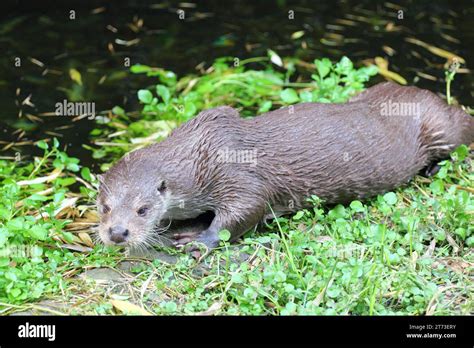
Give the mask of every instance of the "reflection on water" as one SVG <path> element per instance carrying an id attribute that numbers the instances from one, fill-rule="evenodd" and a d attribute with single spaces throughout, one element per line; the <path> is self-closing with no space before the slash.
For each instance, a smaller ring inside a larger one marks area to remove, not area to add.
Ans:
<path id="1" fill-rule="evenodd" d="M 92 163 L 89 152 L 82 148 L 95 124 L 86 118 L 78 121 L 51 116 L 55 104 L 66 99 L 70 101 L 94 101 L 97 113 L 121 104 L 127 111 L 140 109 L 135 98 L 136 90 L 147 86 L 152 80 L 136 75 L 130 75 L 124 63 L 139 63 L 163 67 L 181 74 L 193 73 L 199 63 L 209 64 L 218 56 L 235 56 L 241 59 L 265 55 L 269 47 L 281 56 L 296 56 L 309 63 L 316 58 L 327 57 L 337 61 L 344 54 L 359 64 L 376 57 L 389 63 L 388 69 L 405 78 L 408 83 L 445 94 L 444 71 L 447 55 L 454 54 L 466 60 L 452 87 L 453 95 L 463 104 L 473 106 L 474 80 L 469 68 L 474 58 L 473 2 L 429 1 L 380 2 L 366 1 L 329 1 L 322 3 L 311 1 L 268 1 L 262 2 L 242 1 L 224 2 L 215 0 L 202 3 L 187 2 L 175 5 L 150 1 L 131 1 L 126 5 L 113 4 L 89 5 L 69 3 L 50 6 L 14 0 L 2 13 L 8 13 L 0 23 L 0 40 L 3 51 L 0 61 L 0 101 L 1 147 L 9 147 L 0 156 L 16 151 L 27 153 L 32 150 L 20 145 L 24 141 L 54 136 L 60 137 L 71 155 L 78 157 L 88 166 Z M 12 141 L 19 143 L 10 148 Z M 383 79 L 380 75 L 373 83 Z"/>

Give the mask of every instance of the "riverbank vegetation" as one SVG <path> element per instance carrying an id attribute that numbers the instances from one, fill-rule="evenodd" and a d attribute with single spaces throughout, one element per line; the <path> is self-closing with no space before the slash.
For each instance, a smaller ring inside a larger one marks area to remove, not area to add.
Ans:
<path id="1" fill-rule="evenodd" d="M 468 314 L 474 311 L 473 254 L 474 172 L 468 148 L 463 145 L 452 154 L 452 160 L 442 162 L 440 171 L 432 178 L 417 177 L 407 186 L 363 202 L 355 201 L 346 206 L 327 207 L 316 197 L 312 197 L 313 208 L 273 220 L 265 229 L 247 235 L 238 243 L 229 245 L 224 234 L 221 247 L 204 260 L 198 260 L 174 250 L 160 248 L 149 255 L 136 255 L 102 246 L 95 240 L 97 176 L 69 155 L 55 138 L 37 142 L 44 154 L 29 161 L 0 159 L 0 314 L 20 312 L 67 314 L 344 314 L 367 315 L 393 314 L 438 315 Z M 251 117 L 282 106 L 303 102 L 343 102 L 364 89 L 378 70 L 372 66 L 356 68 L 346 56 L 336 63 L 323 58 L 308 64 L 292 58 L 282 59 L 270 50 L 268 56 L 241 61 L 231 58 L 220 58 L 198 74 L 179 77 L 171 71 L 142 65 L 133 66 L 130 73 L 149 75 L 149 85 L 138 91 L 137 96 L 144 108 L 138 112 L 117 107 L 96 117 L 96 126 L 91 133 L 94 145 L 88 147 L 103 171 L 128 151 L 163 139 L 176 127 L 205 109 L 219 105 L 228 105 L 238 108 L 244 117 Z M 303 65 L 311 74 L 300 74 L 297 69 Z"/>

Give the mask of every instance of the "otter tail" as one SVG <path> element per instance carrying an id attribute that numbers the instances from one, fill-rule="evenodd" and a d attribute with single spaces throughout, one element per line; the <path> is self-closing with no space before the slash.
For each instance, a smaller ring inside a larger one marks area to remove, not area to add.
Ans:
<path id="1" fill-rule="evenodd" d="M 408 87 L 399 85 L 391 82 L 385 82 L 374 86 L 354 97 L 350 99 L 350 102 L 366 101 L 375 104 L 379 104 L 390 99 L 401 103 L 405 102 L 416 103 L 420 106 L 422 118 L 421 126 L 420 139 L 421 148 L 426 152 L 428 161 L 433 162 L 444 159 L 449 158 L 449 154 L 457 147 L 462 144 L 469 145 L 474 142 L 474 118 L 459 107 L 446 104 L 446 102 L 434 93 L 430 91 L 417 88 L 413 86 Z"/>

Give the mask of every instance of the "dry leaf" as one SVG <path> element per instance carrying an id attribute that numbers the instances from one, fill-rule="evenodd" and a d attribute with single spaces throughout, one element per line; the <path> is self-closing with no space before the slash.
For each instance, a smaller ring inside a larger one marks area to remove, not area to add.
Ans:
<path id="1" fill-rule="evenodd" d="M 293 40 L 301 38 L 305 33 L 304 31 L 297 31 L 293 33 L 292 32 L 291 37 Z"/>
<path id="2" fill-rule="evenodd" d="M 461 63 L 465 64 L 465 60 L 461 57 L 455 54 L 440 48 L 434 46 L 417 39 L 409 37 L 404 39 L 406 40 L 405 41 L 422 47 L 434 54 L 447 59 L 447 60 L 451 60 L 456 59 Z"/>
<path id="3" fill-rule="evenodd" d="M 70 244 L 64 243 L 66 244 L 62 244 L 61 247 L 66 249 L 80 252 L 84 252 L 84 253 L 93 251 L 92 250 L 92 248 L 88 247 L 81 246 L 81 245 Z M 61 239 L 59 238 L 54 238 L 57 239 Z"/>
<path id="4" fill-rule="evenodd" d="M 88 246 L 92 248 L 94 247 L 94 245 L 91 239 L 89 234 L 84 232 L 79 232 L 81 233 L 78 233 L 79 238 Z"/>
<path id="5" fill-rule="evenodd" d="M 400 75 L 392 71 L 388 70 L 388 61 L 381 57 L 375 57 L 375 63 L 379 69 L 379 73 L 383 76 L 387 78 L 395 81 L 399 83 L 399 84 L 406 85 L 407 83 L 406 79 L 404 78 Z"/>
<path id="6" fill-rule="evenodd" d="M 78 197 L 74 197 L 70 198 L 67 198 L 62 201 L 60 206 L 59 207 L 59 208 L 54 211 L 53 216 L 57 216 L 61 211 L 67 208 L 73 207 L 78 199 Z M 37 214 L 35 217 L 35 219 L 37 219 L 41 217 L 45 218 L 49 217 L 49 213 L 45 212 L 40 213 L 42 214 Z"/>
<path id="7" fill-rule="evenodd" d="M 73 68 L 69 70 L 69 75 L 71 79 L 75 82 L 80 85 L 82 85 L 82 80 L 81 75 L 79 71 Z"/>
<path id="8" fill-rule="evenodd" d="M 18 181 L 16 185 L 22 186 L 36 184 L 38 184 L 46 182 L 50 182 L 54 180 L 60 175 L 61 172 L 62 171 L 56 168 L 47 176 L 39 177 L 34 179 Z"/>
<path id="9" fill-rule="evenodd" d="M 127 301 L 119 300 L 110 300 L 111 304 L 117 309 L 121 312 L 125 314 L 140 315 L 148 315 L 146 316 L 153 315 L 144 309 L 134 304 Z"/>
<path id="10" fill-rule="evenodd" d="M 214 315 L 219 312 L 222 307 L 222 302 L 215 302 L 205 311 L 199 312 L 195 315 L 206 316 Z"/>

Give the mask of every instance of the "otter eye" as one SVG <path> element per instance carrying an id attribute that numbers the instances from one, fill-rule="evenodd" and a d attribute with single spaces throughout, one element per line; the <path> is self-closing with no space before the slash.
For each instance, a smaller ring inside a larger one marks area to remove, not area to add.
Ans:
<path id="1" fill-rule="evenodd" d="M 165 181 L 163 180 L 160 185 L 159 185 L 157 190 L 159 191 L 157 192 L 163 193 L 166 189 L 167 188 L 166 185 Z"/>
<path id="2" fill-rule="evenodd" d="M 105 214 L 109 213 L 110 211 L 110 207 L 108 205 L 104 204 L 102 208 L 102 213 Z"/>
<path id="3" fill-rule="evenodd" d="M 149 209 L 148 207 L 142 207 L 137 210 L 137 214 L 142 217 L 146 215 Z"/>

